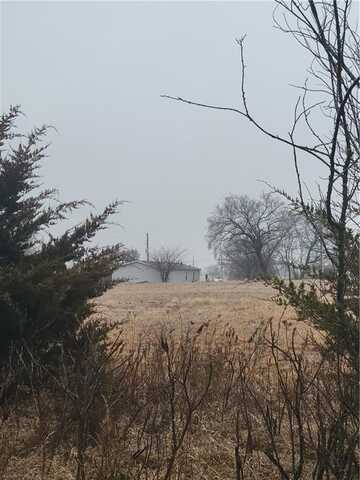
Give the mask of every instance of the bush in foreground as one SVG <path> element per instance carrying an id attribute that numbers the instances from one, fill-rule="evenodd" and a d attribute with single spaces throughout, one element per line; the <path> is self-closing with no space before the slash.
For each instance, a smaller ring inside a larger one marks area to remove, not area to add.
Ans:
<path id="1" fill-rule="evenodd" d="M 0 117 L 0 357 L 8 382 L 8 388 L 4 387 L 1 393 L 4 398 L 16 383 L 9 373 L 9 357 L 13 374 L 20 367 L 19 358 L 34 356 L 42 366 L 57 365 L 61 359 L 64 351 L 76 353 L 82 350 L 87 337 L 82 334 L 85 323 L 93 308 L 89 300 L 102 294 L 108 285 L 107 281 L 116 267 L 129 256 L 121 244 L 105 248 L 92 247 L 90 243 L 98 231 L 105 228 L 108 220 L 118 209 L 120 202 L 111 203 L 100 213 L 94 215 L 58 236 L 53 236 L 52 228 L 60 222 L 67 219 L 70 213 L 88 203 L 84 201 L 58 202 L 56 190 L 41 188 L 39 169 L 49 147 L 42 142 L 47 132 L 47 127 L 34 129 L 29 135 L 18 134 L 15 123 L 21 113 L 18 107 L 13 107 Z M 106 327 L 98 338 L 100 344 L 106 334 Z M 99 323 L 96 328 L 101 330 Z"/>

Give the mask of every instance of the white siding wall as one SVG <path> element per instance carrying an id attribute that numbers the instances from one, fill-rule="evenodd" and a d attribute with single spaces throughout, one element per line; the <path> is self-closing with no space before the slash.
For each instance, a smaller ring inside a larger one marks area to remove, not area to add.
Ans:
<path id="1" fill-rule="evenodd" d="M 121 267 L 113 273 L 113 280 L 126 279 L 133 283 L 141 282 L 160 283 L 161 281 L 161 277 L 160 272 L 150 266 L 135 262 Z M 194 281 L 199 281 L 200 277 L 200 272 L 196 270 L 177 270 L 170 273 L 169 280 L 170 283 L 190 283 Z"/>
<path id="2" fill-rule="evenodd" d="M 190 272 L 178 270 L 176 271 L 174 271 L 170 272 L 169 278 L 169 282 L 172 283 L 183 283 L 191 281 L 192 276 Z"/>
<path id="3" fill-rule="evenodd" d="M 195 272 L 194 270 L 194 281 L 200 281 L 200 275 L 201 271 L 200 270 L 196 270 Z"/>
<path id="4" fill-rule="evenodd" d="M 113 273 L 113 280 L 123 279 L 127 279 L 131 282 L 137 283 L 138 282 L 146 282 L 157 283 L 161 281 L 160 273 L 153 268 L 148 266 L 137 263 L 127 265 L 123 266 Z"/>
<path id="5" fill-rule="evenodd" d="M 169 281 L 172 283 L 190 283 L 194 281 L 198 281 L 199 279 L 199 272 L 195 270 L 194 271 L 188 270 L 177 270 L 172 272 L 171 271 Z"/>

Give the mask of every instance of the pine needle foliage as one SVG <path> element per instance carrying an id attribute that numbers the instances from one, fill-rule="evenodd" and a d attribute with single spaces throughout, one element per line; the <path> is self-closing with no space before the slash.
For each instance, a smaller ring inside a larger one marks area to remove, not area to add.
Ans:
<path id="1" fill-rule="evenodd" d="M 91 242 L 99 231 L 107 227 L 109 218 L 116 213 L 122 202 L 116 201 L 109 204 L 102 212 L 91 215 L 82 222 L 58 236 L 53 236 L 52 227 L 69 218 L 72 212 L 87 204 L 84 200 L 61 203 L 57 199 L 57 191 L 53 189 L 42 190 L 39 170 L 47 154 L 48 146 L 44 141 L 49 127 L 36 128 L 27 135 L 18 134 L 15 122 L 22 113 L 16 105 L 0 117 L 0 357 L 4 362 L 8 357 L 9 351 L 24 345 L 43 362 L 53 361 L 62 349 L 74 344 L 74 340 L 94 308 L 89 300 L 102 294 L 109 284 L 110 275 L 128 256 L 127 250 L 120 244 L 103 248 L 93 247 Z"/>

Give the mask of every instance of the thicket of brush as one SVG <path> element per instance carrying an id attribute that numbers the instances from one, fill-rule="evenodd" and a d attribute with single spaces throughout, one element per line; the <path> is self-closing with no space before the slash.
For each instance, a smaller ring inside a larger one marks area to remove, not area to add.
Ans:
<path id="1" fill-rule="evenodd" d="M 231 328 L 218 333 L 214 327 L 204 325 L 196 330 L 189 327 L 180 337 L 164 330 L 158 335 L 128 346 L 119 338 L 103 349 L 89 331 L 85 355 L 75 356 L 64 351 L 60 369 L 49 371 L 35 360 L 29 362 L 29 352 L 24 352 L 28 378 L 27 387 L 19 386 L 17 400 L 1 407 L 0 471 L 3 478 L 26 478 L 26 472 L 39 479 L 72 478 L 79 480 L 172 479 L 215 479 L 234 478 L 238 480 L 267 478 L 296 479 L 357 479 L 358 463 L 357 451 L 358 425 L 357 384 L 353 383 L 346 358 L 322 355 L 323 341 L 311 333 L 305 338 L 300 338 L 294 329 L 281 322 L 276 328 L 270 321 L 246 342 L 240 340 Z M 47 383 L 38 388 L 38 378 L 47 378 Z"/>

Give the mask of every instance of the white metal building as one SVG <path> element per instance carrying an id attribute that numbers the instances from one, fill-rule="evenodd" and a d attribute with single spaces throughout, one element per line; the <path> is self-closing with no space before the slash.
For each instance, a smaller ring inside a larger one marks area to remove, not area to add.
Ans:
<path id="1" fill-rule="evenodd" d="M 161 277 L 160 273 L 152 263 L 138 260 L 136 261 L 130 262 L 122 266 L 113 273 L 113 280 L 126 280 L 132 283 L 140 283 L 144 282 L 155 283 L 161 283 Z M 200 277 L 200 269 L 193 266 L 182 264 L 178 264 L 175 270 L 170 271 L 168 283 L 189 283 L 199 281 Z"/>

